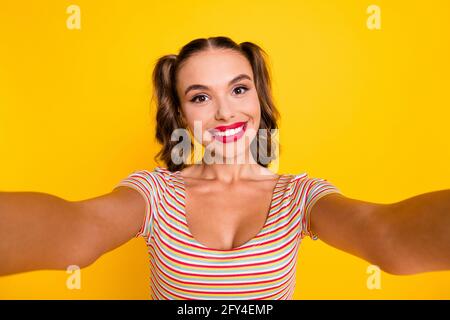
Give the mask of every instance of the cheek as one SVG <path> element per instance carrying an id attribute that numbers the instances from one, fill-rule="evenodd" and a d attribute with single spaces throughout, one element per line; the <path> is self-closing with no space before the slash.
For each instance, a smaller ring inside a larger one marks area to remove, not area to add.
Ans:
<path id="1" fill-rule="evenodd" d="M 193 138 L 199 142 L 200 138 L 203 141 L 210 136 L 209 132 L 206 131 L 207 129 L 206 125 L 208 122 L 204 115 L 205 114 L 201 115 L 200 114 L 196 115 L 195 112 L 192 112 L 189 119 L 187 119 L 187 123 L 189 132 L 190 132 L 191 138 Z"/>
<path id="2" fill-rule="evenodd" d="M 259 120 L 261 115 L 261 109 L 259 103 L 252 109 L 252 116 L 253 116 L 255 120 Z"/>
<path id="3" fill-rule="evenodd" d="M 252 119 L 253 125 L 255 128 L 259 127 L 259 123 L 261 118 L 261 108 L 258 100 L 257 100 L 254 102 L 248 107 L 246 112 L 251 119 Z"/>
<path id="4" fill-rule="evenodd" d="M 202 131 L 204 127 L 206 122 L 207 122 L 207 118 L 205 117 L 205 113 L 196 108 L 188 108 L 185 112 L 186 116 L 187 114 L 186 120 L 190 130 L 192 131 L 194 130 L 194 126 L 200 127 L 201 124 Z"/>
<path id="5" fill-rule="evenodd" d="M 255 116 L 260 116 L 260 104 L 258 96 L 256 93 L 256 91 L 254 91 L 255 93 L 250 96 L 249 107 L 249 113 L 250 113 Z"/>

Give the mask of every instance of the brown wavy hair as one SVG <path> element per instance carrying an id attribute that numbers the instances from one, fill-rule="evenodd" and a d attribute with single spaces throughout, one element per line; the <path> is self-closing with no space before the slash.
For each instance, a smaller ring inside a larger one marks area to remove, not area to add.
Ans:
<path id="1" fill-rule="evenodd" d="M 273 102 L 271 80 L 267 59 L 267 53 L 257 45 L 251 42 L 243 42 L 239 44 L 227 37 L 219 36 L 218 37 L 200 38 L 193 40 L 182 47 L 177 55 L 173 54 L 164 55 L 157 60 L 152 74 L 153 88 L 152 102 L 156 96 L 156 139 L 163 146 L 153 159 L 158 163 L 162 160 L 170 172 L 181 170 L 188 165 L 186 160 L 191 154 L 182 155 L 183 150 L 179 150 L 184 160 L 181 164 L 177 164 L 172 161 L 172 152 L 175 152 L 174 147 L 180 142 L 171 140 L 172 132 L 178 128 L 188 129 L 182 114 L 180 101 L 176 89 L 176 82 L 178 71 L 184 62 L 194 54 L 211 49 L 231 49 L 245 56 L 251 65 L 254 76 L 254 80 L 261 108 L 261 118 L 259 129 L 278 129 L 277 121 L 280 119 L 280 115 Z M 276 146 L 271 143 L 271 131 L 266 131 L 267 135 L 257 134 L 250 146 L 252 155 L 257 163 L 267 168 L 271 161 L 276 158 L 275 154 Z M 191 151 L 194 146 L 191 140 Z"/>

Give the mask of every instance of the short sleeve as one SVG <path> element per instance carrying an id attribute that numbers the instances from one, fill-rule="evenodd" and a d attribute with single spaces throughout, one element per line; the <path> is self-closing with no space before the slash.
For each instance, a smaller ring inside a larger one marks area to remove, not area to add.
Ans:
<path id="1" fill-rule="evenodd" d="M 307 174 L 304 174 L 296 179 L 294 187 L 296 197 L 295 200 L 300 213 L 301 227 L 300 235 L 301 239 L 308 236 L 313 240 L 318 240 L 318 236 L 311 231 L 310 227 L 311 211 L 313 206 L 319 199 L 328 194 L 335 193 L 341 193 L 340 189 L 339 189 L 326 179 L 320 178 L 309 178 Z"/>
<path id="2" fill-rule="evenodd" d="M 161 174 L 155 171 L 150 172 L 146 170 L 138 170 L 140 171 L 135 171 L 118 183 L 114 188 L 121 186 L 129 187 L 139 192 L 143 197 L 145 201 L 145 215 L 139 231 L 135 236 L 136 237 L 142 236 L 147 239 L 149 238 L 152 233 L 154 219 L 157 211 L 158 205 L 164 191 L 164 184 L 165 186 L 164 178 Z"/>

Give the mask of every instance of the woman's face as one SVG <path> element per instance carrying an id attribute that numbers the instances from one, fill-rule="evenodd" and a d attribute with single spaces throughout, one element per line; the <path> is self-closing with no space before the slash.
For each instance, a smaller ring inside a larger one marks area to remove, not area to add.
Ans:
<path id="1" fill-rule="evenodd" d="M 196 140 L 206 147 L 205 156 L 208 151 L 213 153 L 215 160 L 230 162 L 234 160 L 241 161 L 248 161 L 250 146 L 258 131 L 260 120 L 260 105 L 255 85 L 251 66 L 246 57 L 232 50 L 222 50 L 213 49 L 193 55 L 182 65 L 177 74 L 177 92 L 180 99 L 181 108 L 189 130 Z"/>

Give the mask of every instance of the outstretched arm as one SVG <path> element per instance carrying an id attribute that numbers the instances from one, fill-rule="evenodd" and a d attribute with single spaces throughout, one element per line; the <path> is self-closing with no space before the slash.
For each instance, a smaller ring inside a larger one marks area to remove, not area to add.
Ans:
<path id="1" fill-rule="evenodd" d="M 321 239 L 327 244 L 357 256 L 377 265 L 383 270 L 392 274 L 401 275 L 443 270 L 450 270 L 450 190 L 442 190 L 423 194 L 391 204 L 381 204 L 352 199 L 337 193 L 328 194 L 319 199 L 311 209 L 310 228 Z"/>
<path id="2" fill-rule="evenodd" d="M 0 192 L 0 275 L 43 269 L 55 269 L 64 270 L 70 265 L 77 265 L 81 268 L 89 265 L 103 254 L 130 240 L 138 231 L 144 216 L 145 202 L 141 195 L 132 189 L 125 187 L 119 187 L 110 193 L 95 198 L 79 201 L 68 201 L 50 194 L 35 192 Z"/>

